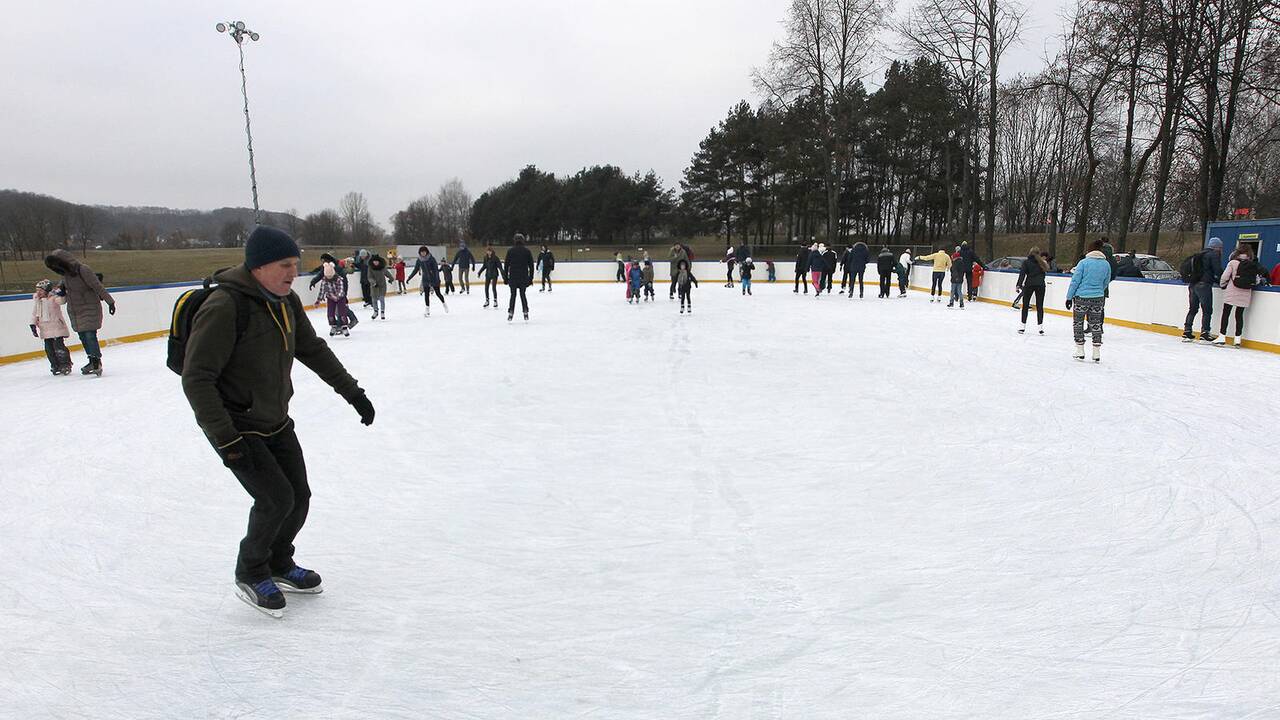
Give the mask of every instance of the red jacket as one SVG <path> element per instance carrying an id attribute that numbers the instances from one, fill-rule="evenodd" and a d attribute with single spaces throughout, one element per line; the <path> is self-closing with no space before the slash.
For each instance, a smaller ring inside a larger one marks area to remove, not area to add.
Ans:
<path id="1" fill-rule="evenodd" d="M 980 264 L 974 263 L 972 269 L 973 287 L 977 288 L 981 286 L 983 277 L 985 271 Z"/>
<path id="2" fill-rule="evenodd" d="M 405 273 L 406 265 L 402 258 L 394 264 L 395 272 L 395 277 L 397 282 L 405 282 Z"/>
<path id="3" fill-rule="evenodd" d="M 1280 286 L 1280 263 L 1278 263 L 1272 271 L 1270 277 L 1270 281 L 1271 285 L 1276 286 Z"/>

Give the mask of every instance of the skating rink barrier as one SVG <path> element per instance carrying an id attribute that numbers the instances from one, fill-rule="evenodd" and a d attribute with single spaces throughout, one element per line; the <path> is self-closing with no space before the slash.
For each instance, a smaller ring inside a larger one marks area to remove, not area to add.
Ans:
<path id="1" fill-rule="evenodd" d="M 1106 323 L 1179 336 L 1188 306 L 1188 289 L 1182 282 L 1124 278 L 1112 282 L 1105 316 Z M 187 289 L 201 285 L 197 282 L 111 288 L 118 307 L 115 316 L 105 315 L 99 338 L 104 345 L 153 339 L 166 335 L 174 302 Z M 42 342 L 29 333 L 32 303 L 30 294 L 0 296 L 0 364 L 44 358 Z M 1251 308 L 1246 312 L 1245 347 L 1280 354 L 1280 289 L 1266 288 L 1255 291 Z M 613 261 L 558 261 L 552 280 L 559 283 L 615 283 L 616 265 Z M 1008 304 L 1013 300 L 1018 273 L 1007 271 L 986 271 L 979 296 L 983 302 Z M 1047 278 L 1046 311 L 1058 315 L 1069 315 L 1064 306 L 1070 275 L 1051 275 Z M 719 261 L 696 261 L 693 268 L 704 293 L 725 283 L 725 265 Z M 928 292 L 932 268 L 919 265 L 913 266 L 910 281 L 913 291 Z M 300 276 L 292 287 L 309 306 L 316 302 L 316 291 L 309 288 L 311 276 Z M 667 260 L 654 260 L 656 290 L 663 295 L 670 278 Z M 795 276 L 793 262 L 777 262 L 777 284 L 791 286 Z M 866 272 L 867 292 L 877 293 L 878 276 L 873 264 Z M 1221 314 L 1222 290 L 1215 290 L 1214 333 L 1218 330 Z M 754 284 L 767 284 L 767 270 L 761 261 L 753 275 Z M 350 298 L 359 301 L 359 283 L 351 282 Z M 80 350 L 74 332 L 67 343 L 72 350 Z M 949 294 L 949 279 L 943 289 Z"/>

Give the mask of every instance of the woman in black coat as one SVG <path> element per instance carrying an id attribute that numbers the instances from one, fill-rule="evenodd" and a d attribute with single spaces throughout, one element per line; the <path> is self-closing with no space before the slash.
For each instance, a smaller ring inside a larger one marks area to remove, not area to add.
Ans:
<path id="1" fill-rule="evenodd" d="M 485 308 L 490 307 L 490 289 L 492 288 L 492 306 L 498 308 L 497 282 L 499 277 L 503 274 L 502 265 L 492 247 L 487 247 L 481 262 L 480 277 L 484 283 L 485 299 Z"/>
<path id="2" fill-rule="evenodd" d="M 532 284 L 535 269 L 533 256 L 526 246 L 523 235 L 516 234 L 513 245 L 506 254 L 504 265 L 507 284 L 510 290 L 510 294 L 508 318 L 509 322 L 513 319 L 517 294 L 521 302 L 524 320 L 529 321 L 529 308 L 525 290 Z"/>
<path id="3" fill-rule="evenodd" d="M 1018 330 L 1019 334 L 1025 334 L 1030 305 L 1034 297 L 1037 311 L 1037 321 L 1039 334 L 1043 336 L 1044 306 L 1046 283 L 1045 276 L 1049 265 L 1038 249 L 1033 247 L 1030 251 L 1028 256 L 1022 263 L 1016 288 L 1022 301 L 1021 313 L 1022 319 L 1022 327 Z"/>

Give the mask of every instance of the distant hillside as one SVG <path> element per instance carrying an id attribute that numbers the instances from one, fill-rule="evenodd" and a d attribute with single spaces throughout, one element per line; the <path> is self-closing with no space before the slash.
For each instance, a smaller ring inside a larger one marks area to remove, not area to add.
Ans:
<path id="1" fill-rule="evenodd" d="M 9 189 L 0 191 L 0 248 L 12 251 L 35 250 L 67 244 L 78 245 L 86 238 L 89 245 L 118 246 L 127 249 L 143 246 L 160 238 L 182 239 L 184 245 L 193 240 L 214 245 L 221 243 L 221 231 L 230 223 L 238 223 L 248 229 L 254 225 L 253 209 L 228 207 L 211 210 L 175 209 L 149 206 L 127 207 L 76 204 L 49 196 Z M 301 225 L 301 220 L 287 213 L 263 212 L 263 223 L 295 230 Z"/>

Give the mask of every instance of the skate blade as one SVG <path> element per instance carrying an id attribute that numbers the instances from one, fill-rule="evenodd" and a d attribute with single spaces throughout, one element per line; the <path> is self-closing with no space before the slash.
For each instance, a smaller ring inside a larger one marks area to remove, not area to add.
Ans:
<path id="1" fill-rule="evenodd" d="M 266 608 L 260 606 L 242 590 L 237 587 L 236 592 L 237 597 L 246 604 L 258 611 L 266 615 L 276 619 L 282 619 L 284 616 L 284 609 L 277 610 Z"/>

